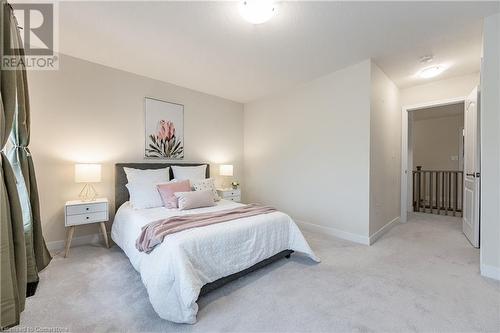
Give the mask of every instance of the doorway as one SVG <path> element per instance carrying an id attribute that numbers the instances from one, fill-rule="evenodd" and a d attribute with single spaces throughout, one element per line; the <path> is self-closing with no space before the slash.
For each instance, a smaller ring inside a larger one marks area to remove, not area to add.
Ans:
<path id="1" fill-rule="evenodd" d="M 462 231 L 473 246 L 479 247 L 479 193 L 480 189 L 479 140 L 479 94 L 476 87 L 469 96 L 402 107 L 402 146 L 401 191 L 401 222 L 407 222 L 409 216 L 415 212 L 420 212 L 447 215 L 460 216 L 462 220 Z M 449 139 L 459 145 L 454 148 L 455 153 L 442 150 L 443 143 L 436 144 L 436 139 L 446 131 L 438 126 L 432 131 L 419 129 L 414 125 L 417 121 L 423 124 L 430 118 L 443 116 L 447 114 L 458 113 L 457 105 L 462 111 L 453 129 L 457 137 Z M 414 151 L 414 135 L 420 136 L 423 141 Z M 461 141 L 459 126 L 463 123 L 464 128 Z"/>
<path id="2" fill-rule="evenodd" d="M 464 102 L 416 109 L 408 111 L 408 156 L 411 175 L 408 194 L 413 212 L 460 217 L 463 217 L 463 154 Z"/>

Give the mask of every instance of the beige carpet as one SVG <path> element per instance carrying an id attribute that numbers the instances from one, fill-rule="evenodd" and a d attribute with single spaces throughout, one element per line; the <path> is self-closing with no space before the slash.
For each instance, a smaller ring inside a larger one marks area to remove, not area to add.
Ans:
<path id="1" fill-rule="evenodd" d="M 116 246 L 110 250 L 97 246 L 74 247 L 68 259 L 57 257 L 43 273 L 37 294 L 28 300 L 21 321 L 21 327 L 55 328 L 64 331 L 112 332 L 116 331 L 213 332 L 412 332 L 459 332 L 500 331 L 500 283 L 479 276 L 479 251 L 471 247 L 461 232 L 461 225 L 458 219 L 420 214 L 409 223 L 397 225 L 375 244 L 370 247 L 311 233 L 305 234 L 312 247 L 323 260 L 320 265 L 293 254 L 291 260 L 282 260 L 213 292 L 199 300 L 198 324 L 192 325 L 174 324 L 160 319 L 153 310 L 139 276 L 132 267 L 123 253 Z"/>

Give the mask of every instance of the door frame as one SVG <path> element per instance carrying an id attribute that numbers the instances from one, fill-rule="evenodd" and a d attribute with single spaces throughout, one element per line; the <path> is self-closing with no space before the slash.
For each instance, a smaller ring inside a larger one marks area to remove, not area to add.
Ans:
<path id="1" fill-rule="evenodd" d="M 410 160 L 408 145 L 410 141 L 409 138 L 409 112 L 421 109 L 460 103 L 463 102 L 465 106 L 466 96 L 461 96 L 459 97 L 439 100 L 404 106 L 402 107 L 401 128 L 402 137 L 401 146 L 401 203 L 400 222 L 407 222 L 409 213 L 411 213 L 408 201 L 409 199 L 409 187 L 412 167 L 409 168 L 410 163 L 409 158 Z"/>

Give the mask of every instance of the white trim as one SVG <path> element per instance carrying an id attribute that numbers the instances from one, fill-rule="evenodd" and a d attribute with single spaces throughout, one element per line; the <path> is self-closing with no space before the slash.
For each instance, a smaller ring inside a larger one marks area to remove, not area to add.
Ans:
<path id="1" fill-rule="evenodd" d="M 379 238 L 389 231 L 392 226 L 400 222 L 400 217 L 397 217 L 387 223 L 376 232 L 372 235 L 369 238 L 369 245 L 371 245 L 375 243 Z"/>
<path id="2" fill-rule="evenodd" d="M 460 96 L 458 97 L 440 100 L 436 100 L 422 103 L 404 106 L 402 107 L 407 111 L 414 111 L 420 109 L 429 108 L 431 107 L 442 106 L 459 103 L 461 102 L 465 102 L 466 98 L 466 96 Z"/>
<path id="3" fill-rule="evenodd" d="M 295 221 L 298 225 L 306 230 L 309 230 L 313 232 L 316 232 L 336 237 L 346 240 L 365 245 L 369 245 L 369 237 L 364 236 L 348 232 L 333 228 L 305 222 L 296 220 Z"/>
<path id="4" fill-rule="evenodd" d="M 402 129 L 401 134 L 402 132 L 401 151 L 401 194 L 400 192 L 401 199 L 401 203 L 400 220 L 403 224 L 407 222 L 408 206 L 408 167 L 408 128 L 408 110 L 403 106 L 402 111 L 401 123 Z"/>
<path id="5" fill-rule="evenodd" d="M 104 239 L 103 239 L 101 234 L 97 233 L 93 234 L 76 237 L 73 237 L 71 243 L 71 247 L 79 246 L 83 245 L 92 244 L 99 244 L 104 243 Z M 56 251 L 64 249 L 65 244 L 66 240 L 58 240 L 56 241 L 51 241 L 46 243 L 47 247 L 49 251 Z M 109 238 L 109 232 L 108 234 L 108 240 Z"/>
<path id="6" fill-rule="evenodd" d="M 480 267 L 481 275 L 485 277 L 491 278 L 496 280 L 500 280 L 500 268 L 498 267 L 486 265 L 482 264 Z"/>
<path id="7" fill-rule="evenodd" d="M 409 212 L 408 201 L 408 181 L 410 176 L 409 169 L 408 140 L 409 142 L 408 134 L 408 112 L 420 109 L 432 107 L 448 105 L 463 102 L 465 103 L 466 96 L 458 97 L 448 99 L 438 100 L 417 104 L 405 106 L 402 107 L 402 111 L 401 124 L 402 128 L 401 133 L 401 210 L 400 221 L 403 223 L 407 222 L 408 212 Z"/>

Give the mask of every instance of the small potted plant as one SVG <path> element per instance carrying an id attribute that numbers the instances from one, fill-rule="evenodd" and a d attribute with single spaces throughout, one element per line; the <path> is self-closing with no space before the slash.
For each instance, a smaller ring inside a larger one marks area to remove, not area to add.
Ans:
<path id="1" fill-rule="evenodd" d="M 235 181 L 234 180 L 231 184 L 233 189 L 238 189 L 239 185 L 240 185 L 239 182 Z"/>

